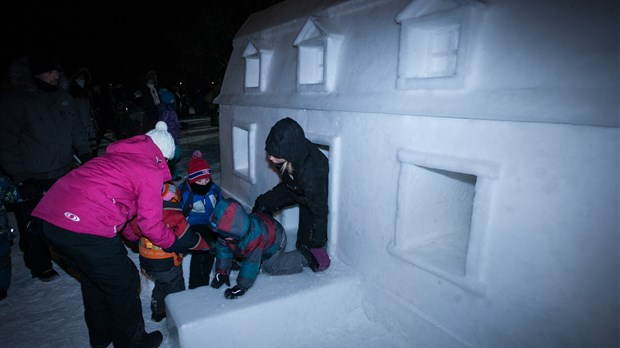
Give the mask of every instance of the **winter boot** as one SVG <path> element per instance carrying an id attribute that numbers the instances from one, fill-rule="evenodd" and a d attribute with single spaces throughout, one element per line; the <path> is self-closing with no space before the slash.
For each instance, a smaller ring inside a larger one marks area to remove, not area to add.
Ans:
<path id="1" fill-rule="evenodd" d="M 59 277 L 59 273 L 52 268 L 36 276 L 40 281 L 45 282 L 49 282 Z"/>
<path id="2" fill-rule="evenodd" d="M 317 265 L 317 269 L 316 271 L 320 272 L 324 271 L 329 268 L 329 267 L 331 263 L 329 256 L 326 251 L 325 248 L 311 248 L 310 251 L 314 257 L 316 261 Z"/>
<path id="3" fill-rule="evenodd" d="M 163 339 L 163 336 L 160 331 L 153 331 L 153 332 L 145 334 L 142 341 L 142 347 L 147 348 L 155 348 L 159 347 Z"/>
<path id="4" fill-rule="evenodd" d="M 305 246 L 300 246 L 298 250 L 299 250 L 304 257 L 307 262 L 307 266 L 314 272 L 320 272 L 326 270 L 330 265 L 330 261 L 329 257 L 324 248 L 309 248 Z M 305 262 L 303 266 L 306 266 Z"/>

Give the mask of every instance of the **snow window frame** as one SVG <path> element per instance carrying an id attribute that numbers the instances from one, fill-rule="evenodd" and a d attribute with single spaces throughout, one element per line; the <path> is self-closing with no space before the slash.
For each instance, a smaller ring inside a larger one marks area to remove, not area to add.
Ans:
<path id="1" fill-rule="evenodd" d="M 342 37 L 331 30 L 326 29 L 329 25 L 326 21 L 315 17 L 310 17 L 305 23 L 300 30 L 294 41 L 293 46 L 297 48 L 296 88 L 298 92 L 329 92 L 334 89 L 336 70 L 337 70 L 338 54 L 341 45 Z"/>
<path id="2" fill-rule="evenodd" d="M 470 158 L 460 158 L 436 154 L 400 149 L 397 154 L 397 158 L 400 163 L 395 231 L 393 240 L 388 247 L 388 251 L 397 257 L 475 294 L 481 296 L 485 295 L 485 287 L 481 280 L 487 230 L 489 209 L 495 182 L 500 174 L 497 164 Z"/>
<path id="3" fill-rule="evenodd" d="M 337 169 L 341 160 L 341 141 L 340 137 L 327 135 L 308 131 L 309 132 L 305 132 L 306 138 L 316 145 L 319 149 L 328 159 L 329 164 L 328 191 L 328 205 L 329 209 L 328 218 L 328 253 L 333 256 L 338 244 L 338 228 L 340 200 L 339 189 L 341 180 L 340 173 Z M 287 244 L 287 251 L 295 249 L 296 232 L 298 227 L 299 211 L 298 204 L 281 210 L 276 217 L 280 223 L 284 226 L 289 236 L 289 240 Z"/>
<path id="4" fill-rule="evenodd" d="M 234 175 L 252 184 L 256 184 L 256 179 L 255 146 L 254 146 L 256 139 L 257 123 L 253 123 L 233 122 L 231 135 L 232 139 L 233 175 Z"/>
<path id="5" fill-rule="evenodd" d="M 244 89 L 245 93 L 262 92 L 266 91 L 268 80 L 268 71 L 270 64 L 273 51 L 264 47 L 256 42 L 249 42 L 244 50 L 242 56 L 244 60 Z"/>
<path id="6" fill-rule="evenodd" d="M 406 7 L 397 15 L 396 20 L 401 25 L 398 64 L 398 72 L 396 87 L 403 90 L 424 88 L 457 89 L 465 87 L 465 76 L 471 39 L 473 8 L 468 1 L 440 0 L 415 0 Z"/>

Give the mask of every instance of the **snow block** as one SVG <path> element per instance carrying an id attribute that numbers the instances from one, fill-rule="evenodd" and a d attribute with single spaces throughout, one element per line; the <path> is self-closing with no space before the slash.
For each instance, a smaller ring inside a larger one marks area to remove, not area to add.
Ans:
<path id="1" fill-rule="evenodd" d="M 367 318 L 361 303 L 363 292 L 360 279 L 351 269 L 341 263 L 334 262 L 327 272 L 316 273 L 306 270 L 300 274 L 281 276 L 272 276 L 261 273 L 253 287 L 243 296 L 234 300 L 224 299 L 225 286 L 219 289 L 203 287 L 169 295 L 166 299 L 169 334 L 168 344 L 172 347 L 202 347 L 206 346 L 229 347 L 251 346 L 262 347 L 355 347 L 373 342 L 385 346 L 386 338 L 390 336 L 381 325 L 374 323 Z M 395 337 L 387 346 L 394 347 L 405 346 L 404 342 L 397 342 Z M 236 271 L 231 278 L 232 286 L 236 277 Z"/>

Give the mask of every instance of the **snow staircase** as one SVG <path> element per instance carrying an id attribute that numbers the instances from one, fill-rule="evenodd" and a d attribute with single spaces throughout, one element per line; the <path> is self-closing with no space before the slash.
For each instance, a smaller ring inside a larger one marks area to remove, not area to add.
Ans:
<path id="1" fill-rule="evenodd" d="M 314 273 L 306 269 L 300 274 L 280 276 L 272 276 L 261 273 L 252 288 L 243 296 L 234 300 L 225 299 L 223 294 L 226 285 L 219 289 L 203 287 L 169 295 L 166 300 L 169 334 L 168 341 L 169 347 L 241 347 L 245 346 L 260 347 L 333 347 L 345 348 L 352 347 L 405 347 L 401 342 L 391 342 L 390 334 L 380 325 L 369 320 L 362 307 L 363 287 L 359 277 L 347 266 L 335 260 L 329 270 L 322 273 Z M 233 272 L 231 279 L 232 286 L 238 272 Z"/>

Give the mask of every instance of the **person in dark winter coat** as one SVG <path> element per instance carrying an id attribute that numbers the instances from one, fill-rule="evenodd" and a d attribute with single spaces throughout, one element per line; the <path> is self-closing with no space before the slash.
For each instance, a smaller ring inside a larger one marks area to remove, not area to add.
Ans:
<path id="1" fill-rule="evenodd" d="M 92 151 L 93 157 L 97 156 L 98 152 L 97 146 L 97 137 L 98 127 L 96 123 L 95 118 L 90 88 L 91 78 L 91 72 L 86 68 L 81 68 L 73 74 L 70 82 L 69 83 L 69 92 L 75 100 L 84 133 L 85 133 Z"/>
<path id="2" fill-rule="evenodd" d="M 158 347 L 163 337 L 159 330 L 146 334 L 139 295 L 140 277 L 135 264 L 128 256 L 127 249 L 119 233 L 132 242 L 139 239 L 128 222 L 135 217 L 142 234 L 152 242 L 168 252 L 184 253 L 201 243 L 199 234 L 190 233 L 188 238 L 178 238 L 173 230 L 163 223 L 162 185 L 171 179 L 166 160 L 174 155 L 175 146 L 164 122 L 157 122 L 156 128 L 145 134 L 118 141 L 107 146 L 106 153 L 93 159 L 59 179 L 43 197 L 33 212 L 33 216 L 44 220 L 43 231 L 47 239 L 80 274 L 85 319 L 89 332 L 90 344 L 95 347 L 104 347 L 112 343 L 117 347 Z"/>
<path id="3" fill-rule="evenodd" d="M 324 271 L 330 266 L 330 259 L 326 251 L 327 235 L 328 193 L 328 180 L 329 164 L 326 157 L 319 148 L 307 139 L 302 128 L 296 121 L 288 117 L 278 121 L 271 129 L 266 140 L 266 151 L 269 159 L 278 170 L 282 181 L 271 190 L 258 196 L 253 207 L 252 212 L 262 212 L 270 215 L 283 208 L 297 204 L 300 211 L 296 245 L 297 249 L 307 260 L 313 271 Z"/>
<path id="4" fill-rule="evenodd" d="M 193 153 L 188 165 L 188 177 L 180 186 L 182 197 L 183 212 L 187 219 L 190 226 L 191 230 L 201 234 L 210 244 L 214 244 L 217 238 L 215 234 L 209 230 L 208 226 L 211 215 L 216 204 L 222 197 L 222 192 L 218 185 L 213 182 L 211 178 L 211 169 L 209 163 L 202 157 L 202 153 L 197 149 Z M 210 276 L 215 258 L 215 254 L 213 250 L 208 251 L 196 251 L 192 252 L 190 263 L 189 282 L 188 289 L 193 289 L 199 287 L 209 285 Z"/>
<path id="5" fill-rule="evenodd" d="M 26 267 L 30 269 L 32 276 L 46 282 L 57 278 L 58 274 L 53 268 L 51 256 L 48 245 L 42 237 L 40 221 L 31 216 L 32 211 L 43 195 L 57 179 L 64 175 L 71 169 L 75 153 L 83 163 L 92 157 L 91 150 L 80 120 L 74 100 L 66 89 L 61 88 L 61 69 L 52 57 L 40 56 L 20 57 L 9 66 L 11 89 L 0 101 L 0 165 L 17 186 L 24 201 L 16 206 L 16 217 L 20 234 L 19 243 Z"/>
<path id="6" fill-rule="evenodd" d="M 159 323 L 166 315 L 164 299 L 167 295 L 185 290 L 185 283 L 183 275 L 182 262 L 183 254 L 168 252 L 151 242 L 148 238 L 144 237 L 135 219 L 131 221 L 134 232 L 141 237 L 138 245 L 140 267 L 155 283 L 152 293 L 151 302 L 152 320 Z M 163 221 L 165 225 L 173 229 L 178 238 L 191 238 L 192 233 L 181 209 L 181 199 L 180 192 L 172 181 L 164 184 L 162 192 L 163 204 Z M 201 238 L 198 245 L 189 249 L 194 250 L 210 250 L 208 244 Z"/>
<path id="7" fill-rule="evenodd" d="M 177 173 L 177 164 L 179 161 L 181 156 L 179 137 L 179 133 L 181 126 L 178 118 L 176 100 L 175 94 L 174 94 L 169 90 L 165 88 L 159 88 L 160 104 L 158 105 L 159 113 L 159 120 L 167 123 L 169 132 L 172 136 L 177 146 L 175 151 L 175 155 L 168 163 L 173 180 L 176 181 L 181 180 Z"/>
<path id="8" fill-rule="evenodd" d="M 158 92 L 158 79 L 156 71 L 150 71 L 145 74 L 144 82 L 139 90 L 140 90 L 143 100 L 143 105 L 145 112 L 145 116 L 143 122 L 144 129 L 152 129 L 159 119 L 159 113 L 158 106 L 161 102 Z"/>
<path id="9" fill-rule="evenodd" d="M 247 214 L 242 205 L 234 199 L 227 198 L 222 200 L 217 204 L 211 217 L 209 227 L 219 235 L 216 246 L 216 275 L 210 285 L 214 288 L 219 288 L 224 284 L 230 286 L 230 273 L 234 256 L 242 259 L 240 269 L 235 286 L 225 291 L 225 298 L 234 299 L 245 294 L 254 283 L 261 267 L 265 273 L 273 275 L 281 275 L 299 273 L 303 271 L 303 267 L 309 265 L 306 259 L 299 253 L 295 251 L 285 252 L 287 240 L 285 231 L 281 224 L 271 216 L 258 212 Z"/>

